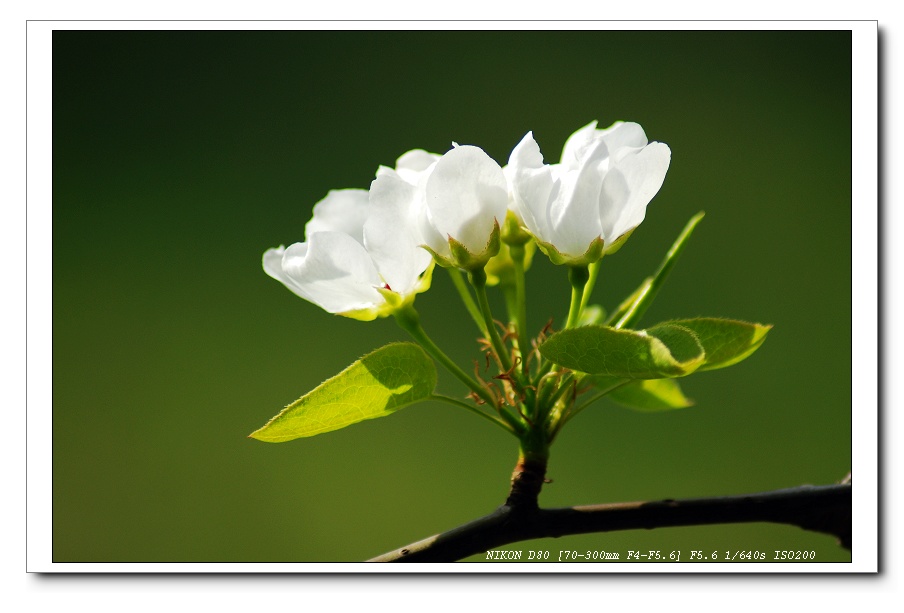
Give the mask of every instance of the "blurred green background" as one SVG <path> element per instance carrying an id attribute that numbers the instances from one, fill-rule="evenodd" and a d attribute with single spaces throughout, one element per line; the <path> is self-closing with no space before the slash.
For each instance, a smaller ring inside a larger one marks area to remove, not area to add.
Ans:
<path id="1" fill-rule="evenodd" d="M 837 481 L 851 468 L 851 103 L 851 40 L 849 32 L 352 32 L 56 31 L 53 36 L 53 552 L 54 562 L 351 561 L 366 559 L 487 513 L 504 500 L 517 452 L 517 441 L 464 411 L 431 402 L 326 435 L 274 445 L 245 438 L 280 409 L 365 353 L 406 335 L 390 320 L 363 323 L 326 314 L 263 274 L 259 259 L 266 248 L 301 240 L 312 207 L 330 188 L 368 187 L 376 169 L 413 147 L 442 152 L 455 142 L 480 145 L 501 164 L 525 132 L 532 129 L 547 159 L 556 162 L 566 137 L 590 121 L 638 120 L 651 138 L 669 144 L 673 159 L 665 184 L 626 247 L 605 262 L 594 298 L 610 309 L 653 270 L 685 222 L 700 209 L 708 213 L 644 323 L 707 314 L 775 324 L 765 346 L 741 365 L 684 380 L 696 407 L 664 414 L 638 414 L 603 401 L 570 424 L 553 447 L 543 506 L 733 494 Z M 818 562 L 851 560 L 832 538 L 784 526 L 753 524 L 588 535 L 510 545 L 508 549 L 641 550 L 816 550 Z M 426 329 L 463 365 L 476 356 L 476 334 L 444 271 L 437 269 L 433 289 L 416 300 Z M 531 327 L 565 316 L 569 288 L 565 274 L 539 255 L 527 279 Z M 440 391 L 463 396 L 463 388 L 441 371 Z"/>

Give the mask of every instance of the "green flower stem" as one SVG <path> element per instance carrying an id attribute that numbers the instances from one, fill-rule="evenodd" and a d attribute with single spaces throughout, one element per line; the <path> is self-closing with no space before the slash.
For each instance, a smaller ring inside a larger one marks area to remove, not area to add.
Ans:
<path id="1" fill-rule="evenodd" d="M 487 334 L 486 326 L 480 311 L 474 299 L 460 270 L 456 268 L 447 268 L 448 271 L 454 285 L 459 293 L 464 304 L 470 315 L 482 333 Z"/>
<path id="2" fill-rule="evenodd" d="M 524 245 L 509 245 L 510 254 L 514 264 L 515 274 L 515 310 L 513 319 L 516 327 L 518 348 L 522 359 L 522 372 L 527 373 L 527 363 L 532 349 L 527 334 L 526 290 L 525 277 L 525 250 Z"/>
<path id="3" fill-rule="evenodd" d="M 568 329 L 576 327 L 582 311 L 583 298 L 590 276 L 590 274 L 587 266 L 571 266 L 569 269 L 569 280 L 572 286 L 571 302 L 565 328 Z"/>
<path id="4" fill-rule="evenodd" d="M 587 266 L 571 266 L 569 270 L 569 278 L 572 288 L 570 307 L 566 322 L 565 329 L 576 327 L 584 305 L 584 295 L 590 293 L 586 290 L 593 287 L 590 282 L 591 272 Z M 544 382 L 544 378 L 554 368 L 552 363 L 544 358 L 532 382 L 533 387 L 537 388 L 538 404 L 546 397 L 545 391 L 552 382 L 548 380 Z"/>
<path id="5" fill-rule="evenodd" d="M 571 301 L 565 329 L 576 327 L 581 315 L 584 295 L 589 284 L 591 274 L 587 266 L 571 266 L 569 270 L 569 278 L 572 288 Z M 544 382 L 544 378 L 553 368 L 552 363 L 544 360 L 533 385 L 538 386 L 538 411 L 544 419 L 547 413 L 553 409 L 555 403 L 548 400 L 555 387 L 552 378 L 547 378 Z"/>
<path id="6" fill-rule="evenodd" d="M 479 410 L 476 406 L 467 403 L 454 398 L 442 395 L 434 394 L 429 399 L 454 405 L 465 409 L 488 420 L 501 427 L 507 431 L 514 434 L 515 430 L 509 423 L 497 417 Z"/>
<path id="7" fill-rule="evenodd" d="M 502 290 L 505 301 L 507 313 L 511 322 L 515 322 L 517 315 L 517 299 L 515 286 L 511 281 L 501 280 L 499 284 L 500 289 Z"/>
<path id="8" fill-rule="evenodd" d="M 469 278 L 477 296 L 478 304 L 487 326 L 488 337 L 495 353 L 501 370 L 510 375 L 510 380 L 515 390 L 521 395 L 528 412 L 533 412 L 536 406 L 535 394 L 522 370 L 513 368 L 511 357 L 506 346 L 499 335 L 491 312 L 486 292 L 486 274 L 484 269 L 474 269 L 469 272 Z M 520 426 L 524 428 L 526 424 L 520 410 L 518 420 Z"/>
<path id="9" fill-rule="evenodd" d="M 555 364 L 544 358 L 536 375 L 532 381 L 532 385 L 537 391 L 537 415 L 546 410 L 553 408 L 543 400 L 548 396 L 547 391 L 554 385 L 553 381 L 555 373 L 551 373 Z"/>
<path id="10" fill-rule="evenodd" d="M 506 347 L 499 336 L 490 307 L 486 292 L 486 274 L 482 267 L 469 272 L 469 279 L 475 290 L 478 304 L 486 326 L 486 330 L 488 337 L 497 356 L 501 368 L 506 372 L 510 371 L 512 367 L 512 363 Z"/>
<path id="11" fill-rule="evenodd" d="M 570 392 L 573 388 L 572 384 L 575 379 L 574 372 L 567 372 L 562 378 L 557 388 L 555 385 L 549 387 L 552 391 L 550 397 L 546 402 L 545 406 L 548 407 L 543 417 L 543 427 L 548 435 L 551 444 L 558 432 L 559 426 L 563 413 L 567 412 L 569 407 L 568 402 L 558 407 L 560 399 L 566 394 Z"/>
<path id="12" fill-rule="evenodd" d="M 519 307 L 518 302 L 516 286 L 511 281 L 501 281 L 499 286 L 503 294 L 509 319 L 517 329 L 518 325 L 517 319 Z M 515 337 L 514 345 L 520 355 L 522 352 L 522 346 L 519 338 Z"/>
<path id="13" fill-rule="evenodd" d="M 574 377 L 573 373 L 569 372 L 563 376 L 558 388 L 548 401 L 549 406 L 554 406 L 564 394 L 568 392 Z"/>
<path id="14" fill-rule="evenodd" d="M 435 359 L 441 363 L 444 367 L 489 405 L 493 407 L 498 407 L 496 400 L 487 388 L 476 381 L 466 373 L 454 362 L 433 342 L 420 325 L 419 315 L 412 305 L 408 304 L 394 311 L 396 322 Z"/>
<path id="15" fill-rule="evenodd" d="M 589 278 L 584 289 L 580 307 L 582 312 L 586 308 L 599 275 L 602 259 L 601 259 L 589 265 Z"/>
<path id="16" fill-rule="evenodd" d="M 539 419 L 544 418 L 553 405 L 549 403 L 549 398 L 555 388 L 554 380 L 558 377 L 557 372 L 547 372 L 544 376 L 539 379 L 535 385 L 537 389 L 536 418 Z M 549 370 L 551 371 L 552 363 L 549 363 Z"/>

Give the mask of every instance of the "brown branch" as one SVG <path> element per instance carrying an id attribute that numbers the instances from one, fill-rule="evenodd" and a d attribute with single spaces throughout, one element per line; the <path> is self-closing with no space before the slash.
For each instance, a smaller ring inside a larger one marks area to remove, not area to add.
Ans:
<path id="1" fill-rule="evenodd" d="M 457 560 L 511 543 L 540 538 L 624 530 L 699 525 L 763 522 L 787 524 L 836 536 L 844 548 L 851 549 L 851 523 L 852 487 L 849 480 L 841 484 L 826 486 L 805 486 L 760 493 L 734 496 L 593 505 L 554 509 L 542 509 L 529 505 L 503 505 L 490 514 L 459 527 L 374 558 L 371 562 L 447 562 Z"/>

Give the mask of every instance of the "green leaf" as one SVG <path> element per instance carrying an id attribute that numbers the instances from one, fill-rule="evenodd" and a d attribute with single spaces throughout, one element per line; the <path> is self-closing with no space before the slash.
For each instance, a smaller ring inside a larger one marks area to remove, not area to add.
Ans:
<path id="1" fill-rule="evenodd" d="M 760 347 L 772 326 L 726 319 L 712 318 L 697 318 L 665 322 L 666 325 L 675 325 L 692 331 L 703 347 L 706 355 L 705 363 L 699 367 L 700 371 L 727 367 L 745 359 Z"/>
<path id="2" fill-rule="evenodd" d="M 629 298 L 624 301 L 609 317 L 605 324 L 618 328 L 630 328 L 636 324 L 647 309 L 652 303 L 681 254 L 694 229 L 704 216 L 702 211 L 691 218 L 667 253 L 659 268 L 652 277 L 647 277 Z"/>
<path id="3" fill-rule="evenodd" d="M 690 330 L 674 324 L 661 324 L 644 331 L 620 330 L 605 326 L 588 326 L 564 330 L 551 336 L 539 348 L 541 354 L 556 364 L 584 373 L 631 379 L 654 379 L 687 375 L 697 369 L 705 360 L 704 349 Z"/>
<path id="4" fill-rule="evenodd" d="M 612 391 L 607 397 L 625 407 L 644 412 L 657 412 L 685 408 L 693 405 L 693 402 L 684 395 L 677 381 L 673 379 L 650 379 L 633 381 Z"/>
<path id="5" fill-rule="evenodd" d="M 337 375 L 329 379 L 287 407 L 264 426 L 251 434 L 251 438 L 267 442 L 282 442 L 332 431 L 366 420 L 386 416 L 406 406 L 430 398 L 436 385 L 437 375 L 434 363 L 420 347 L 412 343 L 393 343 L 368 354 Z"/>

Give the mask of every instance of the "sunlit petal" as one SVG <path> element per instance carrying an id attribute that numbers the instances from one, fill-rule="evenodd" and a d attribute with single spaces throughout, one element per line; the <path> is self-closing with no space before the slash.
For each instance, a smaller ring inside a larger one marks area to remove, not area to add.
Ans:
<path id="1" fill-rule="evenodd" d="M 464 145 L 451 149 L 437 162 L 426 182 L 426 204 L 429 220 L 439 235 L 457 240 L 470 252 L 478 254 L 486 249 L 496 222 L 503 222 L 508 202 L 507 182 L 500 166 L 478 147 Z"/>
<path id="2" fill-rule="evenodd" d="M 327 311 L 333 313 L 373 308 L 385 301 L 376 289 L 383 284 L 372 260 L 363 246 L 346 233 L 328 232 L 315 232 L 307 243 L 298 243 L 285 250 L 281 265 L 283 274 L 292 282 L 290 289 L 297 289 L 296 293 L 316 304 Z"/>

